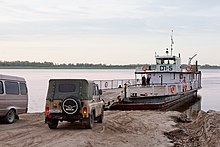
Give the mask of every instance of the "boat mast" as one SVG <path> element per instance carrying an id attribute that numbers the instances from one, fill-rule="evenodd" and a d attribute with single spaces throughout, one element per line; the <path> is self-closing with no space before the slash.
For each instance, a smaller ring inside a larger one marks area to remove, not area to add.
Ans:
<path id="1" fill-rule="evenodd" d="M 195 56 L 189 57 L 188 65 L 191 65 L 191 62 L 193 58 L 197 56 L 197 54 L 193 55 Z"/>
<path id="2" fill-rule="evenodd" d="M 173 37 L 173 31 L 172 29 L 171 40 L 171 55 L 172 57 L 173 45 L 174 44 Z"/>

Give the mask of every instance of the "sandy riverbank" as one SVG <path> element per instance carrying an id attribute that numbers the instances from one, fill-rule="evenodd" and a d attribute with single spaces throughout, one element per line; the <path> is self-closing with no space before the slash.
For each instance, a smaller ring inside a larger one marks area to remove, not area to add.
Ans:
<path id="1" fill-rule="evenodd" d="M 209 110 L 208 112 L 200 111 L 196 119 L 196 120 L 193 121 L 189 123 L 178 123 L 178 129 L 175 130 L 168 133 L 164 133 L 171 139 L 172 139 L 175 146 L 180 147 L 184 146 L 207 147 L 219 147 L 220 145 L 220 112 Z"/>
<path id="2" fill-rule="evenodd" d="M 179 146 L 177 147 L 186 146 L 220 146 L 220 112 L 212 111 L 207 112 L 200 111 L 199 115 L 195 121 L 191 122 L 185 121 L 183 115 L 181 113 L 172 111 L 168 112 L 150 111 L 106 111 L 104 122 L 103 124 L 95 124 L 95 126 L 92 130 L 83 128 L 78 122 L 73 124 L 66 122 L 59 123 L 58 129 L 54 130 L 50 130 L 46 124 L 44 124 L 44 114 L 42 113 L 26 114 L 20 115 L 20 119 L 13 124 L 0 124 L 0 145 L 6 147 L 34 146 L 45 147 L 55 146 L 92 147 L 92 146 L 99 147 L 107 146 L 130 147 L 160 147 Z M 179 122 L 178 120 L 182 120 L 184 122 Z"/>
<path id="3" fill-rule="evenodd" d="M 73 124 L 66 122 L 60 123 L 57 130 L 50 130 L 46 124 L 44 124 L 44 114 L 40 113 L 36 114 L 26 114 L 20 115 L 20 119 L 13 124 L 0 124 L 0 142 L 1 146 L 8 147 L 29 146 L 69 146 L 90 147 L 94 146 L 98 147 L 109 146 L 132 147 L 155 146 L 172 146 L 169 139 L 164 135 L 164 131 L 165 132 L 171 131 L 175 129 L 176 123 L 174 122 L 174 118 L 179 116 L 180 113 L 176 112 L 167 112 L 145 111 L 106 111 L 105 114 L 104 124 L 95 124 L 95 127 L 91 130 L 85 129 L 77 123 Z"/>

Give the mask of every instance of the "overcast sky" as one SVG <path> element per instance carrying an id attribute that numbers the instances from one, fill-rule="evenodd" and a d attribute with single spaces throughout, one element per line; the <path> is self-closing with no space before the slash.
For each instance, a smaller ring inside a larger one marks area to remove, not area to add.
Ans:
<path id="1" fill-rule="evenodd" d="M 182 62 L 186 63 L 189 57 L 198 54 L 196 58 L 200 64 L 205 64 L 220 65 L 220 0 L 122 0 L 0 0 L 0 61 L 13 61 L 17 60 L 28 61 L 49 61 L 57 63 L 88 63 L 121 64 L 155 63 L 154 54 L 164 54 L 166 48 L 170 47 L 170 42 L 171 30 L 174 30 L 174 54 L 181 53 L 182 58 Z"/>

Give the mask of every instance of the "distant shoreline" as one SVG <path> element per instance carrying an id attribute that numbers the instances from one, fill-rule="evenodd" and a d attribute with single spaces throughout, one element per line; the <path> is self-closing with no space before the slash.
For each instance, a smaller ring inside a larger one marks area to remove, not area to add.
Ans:
<path id="1" fill-rule="evenodd" d="M 0 67 L 0 69 L 134 69 L 136 68 L 122 67 L 96 67 L 98 68 L 92 67 L 24 67 L 26 66 L 22 67 L 20 66 L 14 67 L 9 66 L 7 67 Z"/>
<path id="2" fill-rule="evenodd" d="M 32 66 L 34 67 L 26 66 L 0 66 L 0 69 L 134 69 L 137 67 L 114 67 L 116 66 L 112 67 L 110 66 L 102 67 L 36 67 Z M 220 67 L 200 67 L 200 69 L 220 69 Z"/>
<path id="3" fill-rule="evenodd" d="M 157 65 L 153 64 L 134 64 L 120 65 L 116 65 L 108 64 L 110 65 L 105 64 L 101 64 L 83 63 L 74 63 L 76 64 L 70 63 L 66 63 L 58 64 L 51 62 L 38 62 L 20 61 L 0 61 L 0 69 L 136 69 L 137 67 L 142 68 L 140 67 L 146 66 L 147 69 L 155 69 Z M 210 65 L 206 64 L 204 65 L 199 65 L 200 69 L 220 69 L 220 66 L 216 65 Z M 183 67 L 185 67 L 188 65 L 184 64 L 183 63 Z"/>

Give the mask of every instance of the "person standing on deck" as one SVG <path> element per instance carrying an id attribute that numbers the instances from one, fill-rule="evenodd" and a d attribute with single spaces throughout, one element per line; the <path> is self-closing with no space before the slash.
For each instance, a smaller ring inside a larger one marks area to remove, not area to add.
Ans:
<path id="1" fill-rule="evenodd" d="M 146 77 L 144 76 L 142 76 L 142 86 L 146 86 Z"/>
<path id="2" fill-rule="evenodd" d="M 184 78 L 180 80 L 180 83 L 186 83 L 186 77 L 182 77 Z"/>
<path id="3" fill-rule="evenodd" d="M 149 74 L 147 77 L 147 86 L 150 86 L 150 80 L 151 78 Z"/>
<path id="4" fill-rule="evenodd" d="M 136 84 L 137 82 L 137 86 L 140 86 L 141 84 L 139 79 L 138 78 Z"/>
<path id="5" fill-rule="evenodd" d="M 184 77 L 183 82 L 184 83 L 186 83 L 186 77 Z"/>

